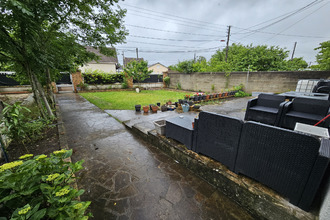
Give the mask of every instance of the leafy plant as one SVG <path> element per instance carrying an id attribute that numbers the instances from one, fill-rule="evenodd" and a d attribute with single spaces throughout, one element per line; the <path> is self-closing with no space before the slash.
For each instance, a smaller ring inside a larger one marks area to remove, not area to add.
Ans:
<path id="1" fill-rule="evenodd" d="M 215 85 L 213 83 L 211 86 L 211 89 L 214 93 L 215 89 Z"/>
<path id="2" fill-rule="evenodd" d="M 107 73 L 103 71 L 99 70 L 93 70 L 95 71 L 90 70 L 86 70 L 86 71 L 87 72 L 83 73 L 84 81 L 89 84 L 106 84 L 121 83 L 123 82 L 123 73 Z"/>
<path id="3" fill-rule="evenodd" d="M 151 74 L 152 70 L 148 70 L 148 64 L 147 62 L 142 60 L 140 61 L 133 60 L 127 64 L 124 70 L 127 74 L 130 78 L 131 77 L 139 83 L 146 79 L 150 77 L 150 72 Z"/>
<path id="4" fill-rule="evenodd" d="M 65 162 L 65 159 L 71 156 L 73 150 L 60 150 L 52 153 L 49 157 L 45 155 L 40 155 L 33 157 L 33 154 L 27 154 L 20 157 L 20 160 L 4 164 L 0 168 L 0 219 L 74 219 L 87 219 L 92 214 L 85 215 L 86 210 L 91 202 L 81 202 L 76 199 L 83 194 L 84 190 L 76 190 L 72 185 L 74 178 L 74 173 L 83 168 L 82 165 L 83 161 L 79 161 L 75 163 Z"/>
<path id="5" fill-rule="evenodd" d="M 168 76 L 166 76 L 163 80 L 167 88 L 168 86 L 169 88 L 170 82 L 170 77 Z"/>
<path id="6" fill-rule="evenodd" d="M 122 85 L 122 89 L 127 89 L 128 88 L 128 84 L 126 80 L 124 80 L 121 85 Z"/>
<path id="7" fill-rule="evenodd" d="M 86 90 L 88 86 L 88 84 L 83 82 L 81 82 L 76 86 L 82 90 Z"/>
<path id="8" fill-rule="evenodd" d="M 178 84 L 177 82 L 177 89 L 180 90 L 182 89 L 180 81 Z"/>
<path id="9" fill-rule="evenodd" d="M 42 131 L 49 122 L 41 119 L 29 121 L 30 119 L 23 113 L 31 112 L 27 107 L 22 106 L 18 103 L 11 105 L 5 103 L 6 107 L 3 110 L 3 116 L 1 121 L 4 125 L 1 132 L 7 136 L 11 139 L 16 141 L 21 144 L 25 147 L 25 143 L 33 141 L 39 138 Z M 28 153 L 28 149 L 25 148 L 26 150 Z"/>
<path id="10" fill-rule="evenodd" d="M 235 97 L 242 97 L 251 96 L 251 94 L 250 93 L 246 93 L 246 92 L 239 90 L 241 91 L 239 91 L 235 93 Z"/>

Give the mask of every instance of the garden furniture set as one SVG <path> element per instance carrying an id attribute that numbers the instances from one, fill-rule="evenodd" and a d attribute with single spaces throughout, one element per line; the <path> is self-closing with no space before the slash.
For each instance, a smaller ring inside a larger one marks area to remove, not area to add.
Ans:
<path id="1" fill-rule="evenodd" d="M 328 115 L 330 106 L 327 94 L 305 96 L 300 94 L 284 93 L 279 95 L 271 94 L 261 94 L 256 98 L 249 101 L 246 109 L 245 121 L 232 117 L 208 112 L 201 112 L 198 119 L 186 115 L 165 120 L 165 135 L 184 144 L 189 149 L 220 162 L 233 172 L 247 176 L 271 188 L 287 199 L 293 204 L 304 210 L 309 210 L 326 172 L 330 159 L 330 139 L 305 133 L 294 131 L 294 127 L 297 122 L 313 125 Z M 329 129 L 330 117 L 318 125 Z"/>

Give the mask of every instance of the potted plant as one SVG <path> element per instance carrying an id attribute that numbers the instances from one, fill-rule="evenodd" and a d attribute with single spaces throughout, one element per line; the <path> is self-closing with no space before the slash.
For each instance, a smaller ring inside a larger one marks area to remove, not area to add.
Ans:
<path id="1" fill-rule="evenodd" d="M 153 113 L 157 113 L 158 109 L 158 106 L 157 105 L 153 105 L 151 106 L 152 110 Z"/>
<path id="2" fill-rule="evenodd" d="M 135 108 L 136 112 L 140 112 L 141 110 L 141 105 L 135 105 Z"/>
<path id="3" fill-rule="evenodd" d="M 148 113 L 149 109 L 149 106 L 143 106 L 143 109 L 144 113 Z"/>
<path id="4" fill-rule="evenodd" d="M 191 96 L 186 94 L 184 97 L 185 100 L 189 100 L 190 97 Z"/>
<path id="5" fill-rule="evenodd" d="M 77 91 L 82 91 L 87 89 L 88 84 L 86 84 L 82 82 L 81 82 L 78 84 L 77 84 L 76 88 L 77 86 Z"/>
<path id="6" fill-rule="evenodd" d="M 166 105 L 162 105 L 161 108 L 161 110 L 162 112 L 167 111 L 167 106 Z"/>

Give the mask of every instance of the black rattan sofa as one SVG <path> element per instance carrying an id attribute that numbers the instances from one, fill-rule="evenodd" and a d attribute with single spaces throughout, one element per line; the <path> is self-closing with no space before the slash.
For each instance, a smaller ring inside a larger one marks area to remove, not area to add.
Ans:
<path id="1" fill-rule="evenodd" d="M 261 93 L 257 98 L 249 100 L 246 111 L 245 118 L 246 121 L 255 121 L 271 125 L 273 125 L 277 126 L 279 123 L 283 108 L 286 103 L 285 98 L 286 97 L 278 95 L 272 94 L 267 94 Z"/>
<path id="2" fill-rule="evenodd" d="M 238 146 L 240 138 L 243 121 L 239 119 L 227 116 L 214 113 L 205 112 L 201 112 L 199 116 L 197 132 L 197 142 L 195 152 L 199 153 L 212 158 L 220 162 L 231 170 L 234 171 L 235 162 L 237 153 Z"/>
<path id="3" fill-rule="evenodd" d="M 254 122 L 246 122 L 243 126 L 235 167 L 235 172 L 243 174 L 256 180 L 268 186 L 289 199 L 291 203 L 305 210 L 309 210 L 329 163 L 330 157 L 330 139 L 321 139 L 305 134 L 299 133 L 285 129 Z"/>
<path id="4" fill-rule="evenodd" d="M 297 122 L 306 124 L 313 125 L 320 121 L 330 113 L 329 109 L 330 103 L 328 100 L 324 100 L 307 98 L 298 98 L 293 99 L 293 101 L 285 104 L 280 121 L 279 126 L 285 128 L 293 130 Z M 330 118 L 320 124 L 319 126 L 329 128 Z"/>

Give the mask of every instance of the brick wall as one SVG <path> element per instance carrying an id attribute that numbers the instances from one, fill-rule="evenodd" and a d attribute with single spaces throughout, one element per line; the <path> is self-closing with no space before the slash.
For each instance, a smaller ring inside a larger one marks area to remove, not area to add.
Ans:
<path id="1" fill-rule="evenodd" d="M 170 78 L 170 88 L 177 88 L 178 83 L 180 83 L 182 89 L 187 90 L 210 92 L 212 91 L 212 85 L 214 85 L 215 91 L 221 91 L 221 89 L 230 88 L 242 84 L 244 85 L 247 92 L 257 91 L 260 92 L 272 92 L 276 93 L 295 90 L 298 80 L 303 79 L 330 79 L 330 71 L 307 71 L 285 72 L 232 72 L 229 77 L 226 77 L 224 72 L 208 73 L 192 73 L 188 74 L 169 71 L 168 75 Z"/>
<path id="2" fill-rule="evenodd" d="M 74 92 L 77 92 L 77 85 L 81 83 L 82 81 L 83 83 L 83 78 L 81 73 L 82 72 L 78 71 L 74 73 L 72 73 L 72 83 L 74 87 Z"/>

